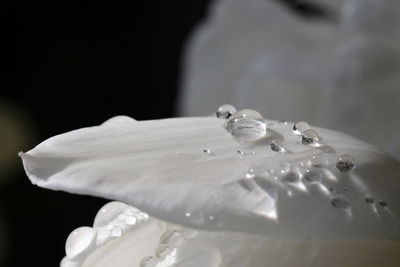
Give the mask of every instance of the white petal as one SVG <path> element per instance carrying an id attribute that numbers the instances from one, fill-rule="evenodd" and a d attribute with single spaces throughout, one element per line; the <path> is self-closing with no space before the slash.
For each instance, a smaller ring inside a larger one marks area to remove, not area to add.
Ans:
<path id="1" fill-rule="evenodd" d="M 21 154 L 27 174 L 34 184 L 51 189 L 100 196 L 125 202 L 161 219 L 190 227 L 214 230 L 232 230 L 273 237 L 303 240 L 307 238 L 320 239 L 400 239 L 400 197 L 399 162 L 373 147 L 344 134 L 320 128 L 315 128 L 323 142 L 320 146 L 305 145 L 301 143 L 301 137 L 292 133 L 293 124 L 267 121 L 267 135 L 264 139 L 249 143 L 240 144 L 224 129 L 224 120 L 209 117 L 144 121 L 132 123 L 109 124 L 77 130 L 48 139 L 29 152 Z M 352 154 L 356 160 L 356 170 L 342 174 L 336 167 L 337 158 L 343 154 Z M 321 183 L 308 183 L 303 177 L 307 171 L 322 172 L 323 179 Z M 280 142 L 285 149 L 284 153 L 272 151 L 269 144 L 272 140 Z M 373 196 L 377 201 L 372 205 L 364 200 L 367 195 Z M 310 166 L 319 157 L 323 168 Z M 378 200 L 385 200 L 389 205 L 379 205 Z"/>
<path id="2" fill-rule="evenodd" d="M 120 237 L 100 246 L 90 255 L 75 266 L 88 267 L 92 266 L 101 267 L 116 266 L 120 267 L 137 266 L 144 267 L 139 263 L 148 262 L 145 266 L 168 267 L 176 267 L 180 266 L 191 267 L 241 267 L 245 266 L 258 267 L 272 266 L 277 267 L 302 267 L 306 266 L 325 267 L 350 267 L 357 266 L 374 267 L 383 263 L 385 267 L 396 266 L 400 258 L 398 251 L 400 245 L 398 241 L 373 241 L 368 240 L 348 241 L 336 241 L 316 242 L 312 240 L 299 241 L 275 239 L 261 236 L 239 233 L 199 231 L 170 224 L 151 218 L 142 225 L 126 232 Z M 62 263 L 70 262 L 66 257 Z M 115 207 L 116 201 L 110 204 Z"/>

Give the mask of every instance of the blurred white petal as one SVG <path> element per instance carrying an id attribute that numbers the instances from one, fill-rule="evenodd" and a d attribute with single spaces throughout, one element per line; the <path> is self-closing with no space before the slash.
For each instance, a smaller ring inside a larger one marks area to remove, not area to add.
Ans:
<path id="1" fill-rule="evenodd" d="M 222 103 L 232 103 L 241 108 L 250 106 L 262 112 L 270 118 L 283 118 L 293 120 L 306 120 L 314 124 L 347 132 L 383 148 L 400 158 L 400 151 L 398 114 L 400 114 L 400 34 L 399 3 L 391 0 L 356 0 L 334 1 L 319 0 L 311 1 L 337 14 L 337 21 L 306 19 L 296 15 L 277 1 L 259 0 L 218 0 L 211 5 L 208 18 L 194 33 L 187 46 L 180 109 L 183 115 L 195 116 L 208 114 L 210 109 Z"/>

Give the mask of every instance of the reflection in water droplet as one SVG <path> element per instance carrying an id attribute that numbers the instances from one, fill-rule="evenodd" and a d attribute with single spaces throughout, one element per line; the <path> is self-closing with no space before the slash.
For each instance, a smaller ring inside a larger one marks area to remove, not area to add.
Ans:
<path id="1" fill-rule="evenodd" d="M 373 204 L 375 202 L 374 198 L 370 197 L 372 196 L 367 195 L 364 200 L 365 200 L 366 203 Z"/>
<path id="2" fill-rule="evenodd" d="M 299 182 L 300 178 L 298 174 L 294 172 L 290 172 L 286 174 L 280 179 L 284 182 L 289 183 L 295 183 Z"/>
<path id="3" fill-rule="evenodd" d="M 302 134 L 305 131 L 309 129 L 310 129 L 310 127 L 308 123 L 303 121 L 296 123 L 293 127 L 293 132 L 298 135 Z"/>
<path id="4" fill-rule="evenodd" d="M 379 202 L 380 206 L 385 207 L 387 207 L 388 206 L 388 202 L 384 200 L 380 200 Z"/>
<path id="5" fill-rule="evenodd" d="M 254 110 L 250 110 L 246 109 L 247 110 L 242 110 L 236 113 L 228 119 L 225 125 L 228 132 L 229 132 L 237 139 L 241 142 L 249 142 L 254 141 L 261 138 L 265 136 L 266 132 L 266 124 L 265 120 L 261 115 L 261 114 Z"/>
<path id="6" fill-rule="evenodd" d="M 306 170 L 306 172 L 303 177 L 304 177 L 305 180 L 310 183 L 318 183 L 322 180 L 322 176 L 323 176 L 321 172 L 314 170 Z"/>
<path id="7" fill-rule="evenodd" d="M 344 172 L 350 171 L 354 169 L 355 167 L 355 159 L 352 155 L 348 154 L 344 154 L 339 157 L 337 163 L 336 162 L 336 167 L 339 171 Z"/>
<path id="8" fill-rule="evenodd" d="M 108 203 L 101 208 L 98 212 L 95 218 L 93 226 L 95 228 L 102 227 L 108 225 L 112 220 L 116 219 L 119 215 L 123 213 L 124 211 L 128 206 L 125 204 L 117 201 L 113 201 Z"/>
<path id="9" fill-rule="evenodd" d="M 161 236 L 160 240 L 160 244 L 165 244 L 171 247 L 175 247 L 180 246 L 183 242 L 183 237 L 181 231 L 179 230 L 173 229 L 175 230 L 168 230 Z"/>
<path id="10" fill-rule="evenodd" d="M 225 104 L 225 105 L 220 106 L 217 110 L 216 114 L 217 118 L 227 119 L 232 116 L 232 115 L 236 113 L 236 111 L 237 111 L 235 107 L 229 104 Z"/>
<path id="11" fill-rule="evenodd" d="M 282 146 L 277 144 L 273 142 L 270 144 L 270 146 L 271 150 L 277 152 L 284 152 L 285 150 Z"/>
<path id="12" fill-rule="evenodd" d="M 139 264 L 139 267 L 151 267 L 155 265 L 156 263 L 156 262 L 153 256 L 147 256 L 143 258 Z"/>
<path id="13" fill-rule="evenodd" d="M 65 247 L 66 254 L 69 259 L 74 259 L 84 254 L 94 247 L 97 234 L 96 230 L 90 227 L 80 227 L 71 232 L 67 239 Z"/>
<path id="14" fill-rule="evenodd" d="M 307 145 L 311 145 L 318 144 L 321 138 L 315 130 L 310 129 L 305 131 L 304 130 L 302 137 L 302 143 Z"/>
<path id="15" fill-rule="evenodd" d="M 341 198 L 337 197 L 336 197 L 331 200 L 331 202 L 332 206 L 339 209 L 348 209 L 350 206 L 350 204 L 345 200 Z"/>

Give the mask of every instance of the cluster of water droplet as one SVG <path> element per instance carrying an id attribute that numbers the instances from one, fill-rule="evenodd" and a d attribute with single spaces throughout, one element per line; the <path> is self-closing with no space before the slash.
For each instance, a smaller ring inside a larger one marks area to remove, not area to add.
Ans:
<path id="1" fill-rule="evenodd" d="M 168 225 L 166 231 L 162 234 L 160 238 L 159 243 L 156 248 L 153 255 L 145 256 L 139 264 L 139 267 L 169 266 L 168 263 L 171 262 L 175 262 L 174 258 L 176 257 L 176 249 L 181 246 L 186 242 L 190 240 L 195 238 L 199 233 L 195 230 L 174 226 Z"/>
<path id="2" fill-rule="evenodd" d="M 115 201 L 105 204 L 98 212 L 94 221 L 93 227 L 80 227 L 71 232 L 67 239 L 65 247 L 66 256 L 62 261 L 60 267 L 78 267 L 90 253 L 110 240 L 122 236 L 125 232 L 133 230 L 149 220 L 149 215 L 133 207 L 120 202 Z"/>

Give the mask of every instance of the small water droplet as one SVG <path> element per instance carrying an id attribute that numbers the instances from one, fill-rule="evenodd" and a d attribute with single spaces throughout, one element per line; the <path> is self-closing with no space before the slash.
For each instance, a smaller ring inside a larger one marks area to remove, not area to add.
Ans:
<path id="1" fill-rule="evenodd" d="M 322 179 L 323 176 L 321 172 L 314 170 L 306 170 L 306 172 L 303 177 L 304 177 L 305 180 L 310 183 L 319 183 Z"/>
<path id="2" fill-rule="evenodd" d="M 65 250 L 67 257 L 72 260 L 81 256 L 85 254 L 91 250 L 95 245 L 96 238 L 97 234 L 96 230 L 90 227 L 80 227 L 71 232 L 66 241 Z"/>
<path id="3" fill-rule="evenodd" d="M 156 263 L 156 261 L 153 256 L 147 256 L 143 258 L 139 264 L 139 267 L 153 267 Z"/>
<path id="4" fill-rule="evenodd" d="M 250 169 L 249 172 L 246 173 L 245 177 L 248 179 L 253 179 L 255 177 L 254 170 L 252 169 Z"/>
<path id="5" fill-rule="evenodd" d="M 180 246 L 183 242 L 183 237 L 181 231 L 179 230 L 173 229 L 175 230 L 168 230 L 161 236 L 160 240 L 160 244 L 165 244 L 171 247 L 175 247 Z"/>
<path id="6" fill-rule="evenodd" d="M 373 204 L 375 202 L 374 198 L 368 195 L 367 195 L 364 200 L 365 200 L 365 202 L 369 204 Z"/>
<path id="7" fill-rule="evenodd" d="M 352 155 L 348 154 L 344 154 L 339 157 L 337 163 L 336 162 L 336 167 L 339 171 L 343 172 L 347 172 L 353 170 L 355 167 L 355 159 Z"/>
<path id="8" fill-rule="evenodd" d="M 342 198 L 338 197 L 336 197 L 331 200 L 331 202 L 332 206 L 339 209 L 347 209 L 351 206 L 350 205 L 347 201 Z"/>
<path id="9" fill-rule="evenodd" d="M 245 154 L 244 153 L 243 151 L 239 150 L 237 150 L 237 153 L 241 155 Z"/>
<path id="10" fill-rule="evenodd" d="M 300 178 L 298 174 L 294 172 L 290 172 L 286 174 L 280 179 L 284 182 L 289 183 L 295 183 L 299 182 Z"/>
<path id="11" fill-rule="evenodd" d="M 388 206 L 388 202 L 384 200 L 380 200 L 379 202 L 380 206 L 385 207 L 387 207 Z"/>
<path id="12" fill-rule="evenodd" d="M 186 212 L 185 215 L 186 217 L 190 217 L 191 215 L 191 213 L 190 212 Z"/>
<path id="13" fill-rule="evenodd" d="M 308 123 L 303 121 L 296 123 L 293 127 L 293 132 L 298 135 L 302 134 L 305 131 L 309 129 L 310 129 L 310 127 Z"/>
<path id="14" fill-rule="evenodd" d="M 237 112 L 236 108 L 233 106 L 229 104 L 225 104 L 225 105 L 220 106 L 217 110 L 216 114 L 217 118 L 227 119 Z"/>
<path id="15" fill-rule="evenodd" d="M 128 207 L 126 204 L 116 201 L 114 201 L 108 203 L 101 208 L 98 212 L 95 218 L 93 226 L 95 228 L 103 227 L 107 225 L 121 214 L 125 211 L 124 210 Z"/>
<path id="16" fill-rule="evenodd" d="M 307 129 L 309 130 L 305 130 L 302 134 L 302 143 L 307 145 L 311 145 L 318 144 L 321 138 L 320 137 L 316 131 L 311 129 Z"/>
<path id="17" fill-rule="evenodd" d="M 212 154 L 212 151 L 209 149 L 208 148 L 204 148 L 203 151 L 204 153 L 208 154 Z"/>
<path id="18" fill-rule="evenodd" d="M 261 138 L 266 135 L 266 126 L 265 119 L 262 118 L 261 114 L 256 111 L 252 110 L 241 110 L 229 118 L 226 123 L 226 127 L 227 131 L 231 133 L 233 137 L 235 137 L 238 141 L 243 142 L 251 142 Z"/>
<path id="19" fill-rule="evenodd" d="M 282 146 L 273 142 L 271 142 L 270 145 L 271 150 L 275 152 L 284 152 L 285 150 Z"/>

